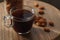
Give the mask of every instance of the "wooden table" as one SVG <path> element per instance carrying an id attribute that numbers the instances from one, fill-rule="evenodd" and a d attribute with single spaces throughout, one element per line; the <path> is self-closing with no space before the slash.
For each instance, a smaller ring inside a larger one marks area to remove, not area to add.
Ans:
<path id="1" fill-rule="evenodd" d="M 48 33 L 44 31 L 42 27 L 39 27 L 35 25 L 34 24 L 30 34 L 22 35 L 17 34 L 12 27 L 8 28 L 9 27 L 4 26 L 4 23 L 3 18 L 5 14 L 3 13 L 5 13 L 4 10 L 4 2 L 0 3 L 0 40 L 57 40 L 57 38 L 60 34 L 60 11 L 58 9 L 51 5 L 47 3 L 43 2 L 39 1 L 41 2 L 36 1 L 38 2 L 40 6 L 45 6 L 45 11 L 44 9 L 45 14 L 42 16 L 48 19 L 46 20 L 51 20 L 55 23 L 55 27 L 50 27 L 49 25 L 46 27 L 49 27 L 51 31 Z M 33 7 L 35 10 L 35 14 L 37 14 L 37 11 L 38 9 L 34 7 L 33 1 L 29 2 L 31 1 L 25 0 L 24 3 L 26 5 Z"/>

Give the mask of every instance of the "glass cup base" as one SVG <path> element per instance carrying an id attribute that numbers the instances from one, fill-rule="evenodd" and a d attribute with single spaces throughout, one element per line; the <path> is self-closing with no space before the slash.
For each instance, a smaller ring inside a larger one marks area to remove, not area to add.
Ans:
<path id="1" fill-rule="evenodd" d="M 31 32 L 32 31 L 27 31 L 29 32 L 22 33 L 18 33 L 19 35 L 22 34 L 27 34 Z"/>

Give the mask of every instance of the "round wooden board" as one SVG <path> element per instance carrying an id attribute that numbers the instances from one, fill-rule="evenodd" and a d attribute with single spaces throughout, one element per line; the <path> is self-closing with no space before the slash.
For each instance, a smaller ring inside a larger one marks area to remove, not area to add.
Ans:
<path id="1" fill-rule="evenodd" d="M 0 21 L 1 19 L 0 24 L 0 33 L 1 37 L 0 35 L 0 40 L 53 40 L 58 37 L 59 34 L 60 36 L 60 27 L 59 29 L 60 23 L 60 11 L 58 9 L 51 5 L 47 3 L 43 2 L 39 1 L 41 2 L 37 1 L 34 1 L 30 0 L 32 1 L 28 0 L 30 1 L 26 0 L 24 1 L 24 5 L 27 5 L 33 7 L 35 9 L 35 13 L 38 17 L 38 11 L 37 13 L 38 10 L 39 9 L 34 6 L 34 2 L 37 2 L 40 6 L 44 6 L 45 8 L 44 12 L 46 13 L 42 16 L 42 17 L 46 18 L 48 22 L 49 20 L 53 21 L 55 26 L 53 27 L 48 26 L 50 25 L 46 26 L 49 27 L 51 31 L 48 33 L 44 31 L 42 27 L 39 27 L 35 25 L 33 25 L 33 27 L 31 31 L 31 35 L 30 33 L 27 37 L 27 35 L 23 36 L 17 34 L 12 27 L 9 28 L 5 27 L 3 21 L 4 23 L 3 19 L 4 15 L 4 3 L 1 3 L 0 6 L 0 11 L 1 9 L 0 14 L 0 18 L 1 16 Z"/>

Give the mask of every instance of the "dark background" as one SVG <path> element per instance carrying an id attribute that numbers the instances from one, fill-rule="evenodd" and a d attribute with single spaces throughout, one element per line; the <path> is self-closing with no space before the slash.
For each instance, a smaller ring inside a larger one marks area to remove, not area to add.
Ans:
<path id="1" fill-rule="evenodd" d="M 43 1 L 49 3 L 53 5 L 60 10 L 60 0 L 37 0 L 39 1 Z M 0 2 L 3 2 L 5 0 L 0 0 Z"/>
<path id="2" fill-rule="evenodd" d="M 0 0 L 0 2 L 3 2 L 5 0 Z"/>
<path id="3" fill-rule="evenodd" d="M 60 10 L 60 0 L 40 0 L 38 1 L 43 1 L 55 6 L 57 8 Z"/>

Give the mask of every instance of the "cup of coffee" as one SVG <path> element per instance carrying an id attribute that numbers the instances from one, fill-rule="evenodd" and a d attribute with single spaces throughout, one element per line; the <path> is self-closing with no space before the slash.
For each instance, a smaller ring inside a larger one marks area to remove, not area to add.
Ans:
<path id="1" fill-rule="evenodd" d="M 22 9 L 18 8 L 14 7 L 16 8 L 11 8 L 10 11 L 10 15 L 9 16 L 5 16 L 4 19 L 4 21 L 5 25 L 8 18 L 9 20 L 10 18 L 10 20 L 9 24 L 10 22 L 9 26 L 12 26 L 15 31 L 19 34 L 25 34 L 29 33 L 32 28 L 33 22 L 35 18 L 34 9 L 32 7 L 24 5 Z M 6 23 L 8 24 L 8 22 Z M 6 25 L 6 26 L 7 26 L 7 25 Z"/>

